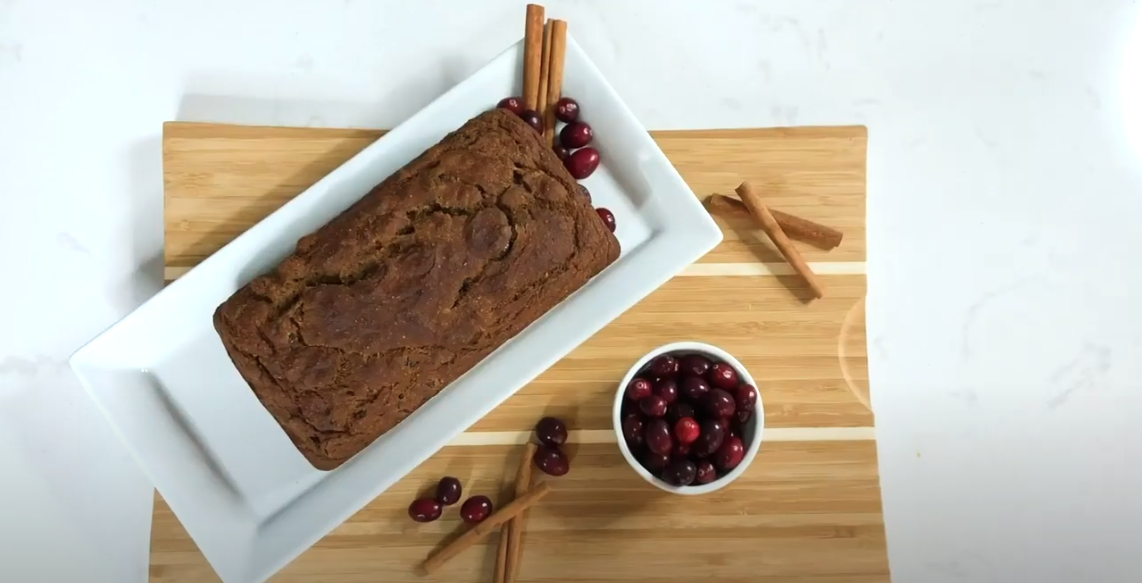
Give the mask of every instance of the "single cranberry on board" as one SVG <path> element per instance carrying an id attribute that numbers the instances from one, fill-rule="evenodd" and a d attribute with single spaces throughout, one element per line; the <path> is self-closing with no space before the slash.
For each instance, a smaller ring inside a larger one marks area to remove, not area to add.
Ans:
<path id="1" fill-rule="evenodd" d="M 654 384 L 654 393 L 663 398 L 665 402 L 669 405 L 673 403 L 678 399 L 679 393 L 678 386 L 673 376 L 669 376 L 661 379 Z"/>
<path id="2" fill-rule="evenodd" d="M 669 463 L 671 458 L 669 454 L 665 453 L 660 454 L 646 449 L 639 458 L 642 466 L 654 473 L 664 468 Z"/>
<path id="3" fill-rule="evenodd" d="M 616 220 L 614 214 L 607 208 L 600 207 L 596 209 L 598 215 L 610 232 L 615 232 L 616 228 Z"/>
<path id="4" fill-rule="evenodd" d="M 557 101 L 555 108 L 555 115 L 558 120 L 565 123 L 571 123 L 577 120 L 579 113 L 579 105 L 573 98 L 563 97 Z"/>
<path id="5" fill-rule="evenodd" d="M 535 465 L 546 474 L 558 477 L 568 473 L 570 466 L 568 460 L 565 454 L 558 448 L 546 446 L 541 446 L 537 450 L 533 458 Z"/>
<path id="6" fill-rule="evenodd" d="M 739 378 L 737 372 L 729 364 L 723 363 L 717 363 L 712 366 L 710 372 L 710 381 L 713 386 L 729 391 L 736 389 L 739 383 Z"/>
<path id="7" fill-rule="evenodd" d="M 460 511 L 460 515 L 463 521 L 469 523 L 478 523 L 484 521 L 492 512 L 493 506 L 491 501 L 487 496 L 481 495 L 472 496 L 462 504 Z"/>
<path id="8" fill-rule="evenodd" d="M 644 440 L 648 449 L 654 453 L 668 454 L 672 451 L 673 443 L 669 426 L 665 420 L 661 419 L 653 419 L 646 422 Z"/>
<path id="9" fill-rule="evenodd" d="M 726 435 L 727 427 L 722 421 L 715 419 L 707 419 L 700 423 L 700 432 L 699 436 L 692 445 L 692 450 L 696 455 L 703 456 L 710 455 L 717 451 L 722 444 Z"/>
<path id="10" fill-rule="evenodd" d="M 522 98 L 518 97 L 508 97 L 501 100 L 497 105 L 497 107 L 507 109 L 518 116 L 522 114 L 526 109 Z"/>
<path id="11" fill-rule="evenodd" d="M 666 413 L 668 405 L 663 398 L 657 395 L 651 395 L 644 398 L 639 401 L 639 408 L 642 413 L 647 416 L 656 418 L 663 417 Z"/>
<path id="12" fill-rule="evenodd" d="M 666 417 L 669 423 L 673 424 L 678 422 L 681 418 L 694 418 L 696 413 L 694 407 L 688 402 L 680 400 L 670 404 L 667 411 Z"/>
<path id="13" fill-rule="evenodd" d="M 423 523 L 435 521 L 441 516 L 442 510 L 442 505 L 437 500 L 430 498 L 415 499 L 408 508 L 408 514 L 414 521 Z"/>
<path id="14" fill-rule="evenodd" d="M 691 354 L 684 356 L 681 360 L 680 370 L 682 374 L 697 377 L 703 377 L 707 374 L 711 367 L 712 363 L 710 359 L 700 354 Z"/>
<path id="15" fill-rule="evenodd" d="M 643 445 L 643 441 L 644 423 L 642 418 L 637 414 L 632 413 L 625 416 L 622 423 L 622 431 L 626 442 L 632 449 L 637 448 Z"/>
<path id="16" fill-rule="evenodd" d="M 727 437 L 713 456 L 713 461 L 717 468 L 723 471 L 729 471 L 737 467 L 744 457 L 745 449 L 743 442 L 740 437 Z"/>
<path id="17" fill-rule="evenodd" d="M 588 178 L 597 168 L 600 162 L 600 154 L 594 147 L 586 147 L 574 151 L 564 162 L 565 167 L 575 179 L 580 180 Z"/>
<path id="18" fill-rule="evenodd" d="M 544 124 L 541 116 L 535 110 L 526 110 L 518 115 L 533 128 L 538 132 L 542 133 L 544 129 Z"/>
<path id="19" fill-rule="evenodd" d="M 560 143 L 564 146 L 570 149 L 581 148 L 588 145 L 593 138 L 593 130 L 589 125 L 583 122 L 573 122 L 568 124 L 560 131 Z"/>
<path id="20" fill-rule="evenodd" d="M 652 383 L 647 379 L 636 377 L 630 381 L 625 392 L 625 396 L 629 399 L 635 401 L 639 401 L 644 398 L 652 395 L 653 391 Z"/>
<path id="21" fill-rule="evenodd" d="M 728 418 L 734 415 L 736 407 L 734 397 L 726 391 L 719 388 L 710 390 L 703 402 L 704 408 L 707 414 L 712 417 L 723 418 Z"/>
<path id="22" fill-rule="evenodd" d="M 708 460 L 701 460 L 696 463 L 696 474 L 694 483 L 701 484 L 706 484 L 714 481 L 717 476 L 716 468 L 712 462 Z"/>
<path id="23" fill-rule="evenodd" d="M 697 470 L 695 463 L 685 458 L 672 460 L 663 471 L 661 477 L 666 483 L 676 486 L 686 486 L 691 484 L 694 480 L 696 476 Z"/>
<path id="24" fill-rule="evenodd" d="M 660 378 L 664 378 L 678 374 L 679 370 L 679 363 L 677 359 L 670 355 L 664 354 L 653 359 L 650 364 L 649 369 L 654 376 Z"/>
<path id="25" fill-rule="evenodd" d="M 692 418 L 684 417 L 676 422 L 674 426 L 674 431 L 676 439 L 681 443 L 689 444 L 695 441 L 699 436 L 701 431 L 699 423 Z"/>
<path id="26" fill-rule="evenodd" d="M 710 386 L 706 381 L 699 377 L 693 376 L 689 376 L 683 379 L 682 388 L 682 396 L 699 405 L 710 391 Z"/>
<path id="27" fill-rule="evenodd" d="M 460 480 L 454 477 L 443 477 L 438 483 L 436 490 L 435 499 L 443 505 L 451 505 L 456 503 L 460 500 L 462 493 L 462 488 Z"/>
<path id="28" fill-rule="evenodd" d="M 568 435 L 566 425 L 562 420 L 554 417 L 543 417 L 537 423 L 535 430 L 537 438 L 542 444 L 555 447 L 562 445 L 566 442 Z"/>

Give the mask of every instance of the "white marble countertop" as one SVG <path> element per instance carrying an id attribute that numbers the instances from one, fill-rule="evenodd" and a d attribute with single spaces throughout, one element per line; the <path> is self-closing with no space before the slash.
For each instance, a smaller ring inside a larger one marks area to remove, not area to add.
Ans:
<path id="1" fill-rule="evenodd" d="M 1141 316 L 1140 40 L 1138 2 L 828 0 L 601 2 L 548 0 L 549 13 L 559 15 L 645 125 L 652 129 L 847 124 L 869 126 L 868 212 L 870 360 L 891 568 L 895 581 L 1139 581 Z M 161 277 L 161 122 L 175 120 L 388 128 L 408 116 L 522 34 L 523 2 L 230 0 L 158 1 L 0 0 L 0 374 L 0 581 L 140 583 L 146 579 L 151 490 L 65 366 L 70 352 L 159 289 Z"/>

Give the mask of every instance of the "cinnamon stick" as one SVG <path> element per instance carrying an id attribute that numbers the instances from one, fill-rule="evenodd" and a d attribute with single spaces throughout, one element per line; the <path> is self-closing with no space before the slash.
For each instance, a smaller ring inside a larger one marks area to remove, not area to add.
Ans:
<path id="1" fill-rule="evenodd" d="M 546 99 L 544 106 L 543 117 L 545 124 L 545 141 L 550 145 L 554 145 L 556 135 L 555 130 L 556 124 L 555 111 L 556 105 L 561 96 L 565 61 L 567 29 L 567 22 L 562 20 L 552 20 L 550 25 L 551 33 L 548 74 L 548 83 Z"/>
<path id="2" fill-rule="evenodd" d="M 546 118 L 544 112 L 546 105 L 549 86 L 549 73 L 552 31 L 553 31 L 553 21 L 549 20 L 544 26 L 543 41 L 539 80 L 539 89 L 537 99 L 537 106 L 535 109 L 541 119 L 545 121 L 543 134 L 547 132 Z"/>
<path id="3" fill-rule="evenodd" d="M 526 109 L 539 110 L 539 99 L 540 75 L 543 47 L 544 25 L 544 7 L 536 4 L 528 4 L 526 10 L 526 29 L 525 34 L 523 95 Z"/>
<path id="4" fill-rule="evenodd" d="M 505 583 L 508 566 L 507 560 L 508 554 L 508 540 L 512 521 L 502 526 L 500 532 L 500 537 L 495 566 L 494 583 Z"/>
<path id="5" fill-rule="evenodd" d="M 785 234 L 791 239 L 798 240 L 826 250 L 836 248 L 842 241 L 844 234 L 840 231 L 812 221 L 771 208 L 771 213 Z M 721 194 L 712 194 L 706 201 L 709 209 L 730 214 L 749 215 L 750 211 L 741 200 Z"/>
<path id="6" fill-rule="evenodd" d="M 514 583 L 517 577 L 522 554 L 522 537 L 524 530 L 525 512 L 521 512 L 519 516 L 513 519 L 508 523 L 509 531 L 506 566 L 506 574 L 505 583 Z M 531 485 L 532 475 L 532 460 L 538 448 L 535 444 L 530 442 L 526 445 L 517 473 L 515 487 L 515 495 L 519 497 L 525 495 Z"/>
<path id="7" fill-rule="evenodd" d="M 748 182 L 743 182 L 736 190 L 742 201 L 796 272 L 805 280 L 815 297 L 820 298 L 824 296 L 824 291 L 817 278 L 793 245 L 777 222 L 771 212 L 754 192 Z"/>
<path id="8" fill-rule="evenodd" d="M 494 513 L 482 522 L 476 525 L 452 542 L 444 547 L 428 556 L 421 566 L 426 575 L 436 571 L 448 561 L 480 541 L 498 527 L 526 510 L 551 492 L 551 487 L 549 483 L 543 482 L 529 490 L 523 495 Z"/>

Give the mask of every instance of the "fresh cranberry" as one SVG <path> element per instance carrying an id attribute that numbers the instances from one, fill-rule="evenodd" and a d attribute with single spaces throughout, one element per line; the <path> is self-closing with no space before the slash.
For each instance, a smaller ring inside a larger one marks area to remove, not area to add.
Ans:
<path id="1" fill-rule="evenodd" d="M 691 453 L 691 444 L 687 443 L 675 442 L 672 452 L 672 458 L 687 458 Z"/>
<path id="2" fill-rule="evenodd" d="M 562 445 L 566 442 L 568 435 L 566 425 L 562 420 L 552 417 L 544 417 L 536 425 L 535 430 L 537 438 L 542 444 L 555 447 Z"/>
<path id="3" fill-rule="evenodd" d="M 534 455 L 533 460 L 538 468 L 545 473 L 554 476 L 564 476 L 569 470 L 569 466 L 568 459 L 560 449 L 553 447 L 543 446 L 538 448 Z"/>
<path id="4" fill-rule="evenodd" d="M 567 97 L 563 97 L 557 101 L 555 108 L 555 114 L 557 119 L 565 123 L 571 123 L 577 120 L 579 113 L 579 105 L 575 100 Z"/>
<path id="5" fill-rule="evenodd" d="M 661 477 L 666 483 L 676 486 L 685 486 L 689 485 L 695 480 L 697 471 L 695 463 L 686 458 L 673 460 L 663 471 Z"/>
<path id="6" fill-rule="evenodd" d="M 753 408 L 737 408 L 735 414 L 735 418 L 738 423 L 745 423 L 749 421 L 752 417 L 753 413 Z"/>
<path id="7" fill-rule="evenodd" d="M 687 417 L 678 420 L 674 426 L 675 436 L 679 442 L 689 444 L 695 441 L 700 435 L 700 424 L 692 418 Z"/>
<path id="8" fill-rule="evenodd" d="M 710 386 L 706 381 L 699 377 L 693 376 L 689 376 L 683 379 L 682 388 L 682 393 L 684 397 L 695 403 L 702 403 L 707 394 L 710 392 Z"/>
<path id="9" fill-rule="evenodd" d="M 508 97 L 503 99 L 498 103 L 497 107 L 507 109 L 518 116 L 525 112 L 525 106 L 521 97 Z"/>
<path id="10" fill-rule="evenodd" d="M 656 472 L 664 468 L 670 461 L 670 455 L 665 453 L 662 454 L 647 450 L 640 456 L 641 464 L 651 472 Z"/>
<path id="11" fill-rule="evenodd" d="M 669 423 L 677 423 L 677 421 L 683 418 L 694 418 L 696 413 L 694 408 L 690 403 L 680 400 L 669 405 L 666 417 Z"/>
<path id="12" fill-rule="evenodd" d="M 733 417 L 735 410 L 735 401 L 731 394 L 722 389 L 717 388 L 711 390 L 709 394 L 704 399 L 703 403 L 705 410 L 710 417 L 725 418 Z"/>
<path id="13" fill-rule="evenodd" d="M 672 450 L 673 445 L 669 426 L 665 420 L 661 419 L 652 419 L 647 422 L 645 427 L 644 440 L 649 450 L 656 453 L 669 454 Z"/>
<path id="14" fill-rule="evenodd" d="M 615 232 L 617 226 L 614 214 L 607 208 L 600 207 L 595 210 L 610 232 Z"/>
<path id="15" fill-rule="evenodd" d="M 713 457 L 713 461 L 718 468 L 723 471 L 728 471 L 733 469 L 738 466 L 744 458 L 745 448 L 742 440 L 738 437 L 728 437 L 721 445 L 715 453 Z"/>
<path id="16" fill-rule="evenodd" d="M 553 151 L 561 161 L 566 159 L 570 155 L 570 151 L 566 148 L 560 145 L 553 145 Z"/>
<path id="17" fill-rule="evenodd" d="M 729 391 L 736 389 L 739 383 L 739 378 L 737 372 L 729 364 L 723 363 L 718 363 L 713 365 L 710 371 L 710 381 L 713 386 Z"/>
<path id="18" fill-rule="evenodd" d="M 667 408 L 667 404 L 663 398 L 657 395 L 652 395 L 639 400 L 639 410 L 649 417 L 653 417 L 657 418 L 665 415 Z"/>
<path id="19" fill-rule="evenodd" d="M 737 409 L 741 412 L 742 410 L 751 411 L 754 409 L 758 399 L 757 389 L 753 385 L 747 384 L 741 384 L 735 389 L 734 394 Z"/>
<path id="20" fill-rule="evenodd" d="M 638 401 L 648 396 L 652 395 L 653 391 L 652 383 L 647 379 L 636 377 L 630 381 L 626 389 L 625 394 L 626 398 L 633 401 Z"/>
<path id="21" fill-rule="evenodd" d="M 673 377 L 666 377 L 661 379 L 655 384 L 654 389 L 655 394 L 659 395 L 669 405 L 675 402 L 678 398 L 679 393 L 677 383 Z"/>
<path id="22" fill-rule="evenodd" d="M 670 355 L 664 354 L 653 359 L 650 365 L 650 370 L 655 377 L 664 378 L 676 375 L 679 371 L 679 361 Z"/>
<path id="23" fill-rule="evenodd" d="M 469 523 L 478 523 L 484 521 L 492 512 L 493 506 L 491 501 L 487 496 L 481 495 L 472 496 L 462 504 L 460 511 L 460 515 L 463 521 Z"/>
<path id="24" fill-rule="evenodd" d="M 518 115 L 535 130 L 540 133 L 542 133 L 544 128 L 544 123 L 539 113 L 533 110 L 526 110 Z"/>
<path id="25" fill-rule="evenodd" d="M 411 503 L 408 509 L 408 514 L 414 521 L 423 523 L 435 521 L 441 516 L 442 510 L 442 504 L 435 499 L 429 498 L 418 499 Z"/>
<path id="26" fill-rule="evenodd" d="M 700 460 L 696 465 L 696 474 L 694 483 L 701 484 L 706 484 L 714 481 L 717 476 L 716 468 L 710 460 Z"/>
<path id="27" fill-rule="evenodd" d="M 460 499 L 462 492 L 462 488 L 460 480 L 454 477 L 444 477 L 439 481 L 436 491 L 435 499 L 443 505 L 451 505 L 457 503 Z"/>
<path id="28" fill-rule="evenodd" d="M 623 418 L 622 426 L 622 430 L 625 440 L 630 448 L 634 449 L 643 445 L 643 439 L 644 423 L 641 417 L 637 414 L 629 414 Z"/>
<path id="29" fill-rule="evenodd" d="M 682 374 L 697 377 L 704 377 L 710 369 L 712 363 L 709 358 L 699 354 L 692 354 L 684 356 L 681 360 L 681 370 Z"/>
<path id="30" fill-rule="evenodd" d="M 593 129 L 585 122 L 576 122 L 568 123 L 561 131 L 559 136 L 561 144 L 570 149 L 581 148 L 590 143 L 593 138 Z"/>
<path id="31" fill-rule="evenodd" d="M 692 450 L 696 455 L 703 456 L 713 454 L 722 444 L 726 435 L 727 427 L 722 421 L 715 419 L 707 419 L 701 423 L 699 436 L 692 445 Z"/>
<path id="32" fill-rule="evenodd" d="M 599 151 L 592 147 L 586 147 L 574 151 L 564 162 L 565 167 L 575 179 L 580 180 L 588 178 L 596 169 L 599 165 L 600 161 Z"/>

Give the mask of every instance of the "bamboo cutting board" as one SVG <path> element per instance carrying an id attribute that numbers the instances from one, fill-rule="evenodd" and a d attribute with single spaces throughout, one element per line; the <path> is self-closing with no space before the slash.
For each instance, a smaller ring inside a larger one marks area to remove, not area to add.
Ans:
<path id="1" fill-rule="evenodd" d="M 461 478 L 467 494 L 500 494 L 512 482 L 522 444 L 539 416 L 562 416 L 572 429 L 572 472 L 556 481 L 554 492 L 529 514 L 520 581 L 688 581 L 877 582 L 889 580 L 872 415 L 869 409 L 863 302 L 865 291 L 865 127 L 652 132 L 655 139 L 698 196 L 730 192 L 742 180 L 751 180 L 772 207 L 838 228 L 846 234 L 841 246 L 829 252 L 797 244 L 826 286 L 826 298 L 814 301 L 765 237 L 745 216 L 715 217 L 726 237 L 716 249 L 605 328 L 276 575 L 275 583 L 424 580 L 413 567 L 461 524 L 454 508 L 437 522 L 421 526 L 408 520 L 407 504 L 446 474 Z M 634 361 L 655 346 L 676 340 L 700 340 L 720 346 L 738 357 L 756 378 L 766 410 L 766 439 L 752 466 L 736 483 L 712 495 L 692 498 L 667 495 L 645 483 L 622 461 L 610 425 L 610 404 L 618 381 Z M 164 125 L 165 276 L 173 280 L 383 134 L 376 131 L 170 123 Z M 151 555 L 150 581 L 176 583 L 218 580 L 161 497 L 156 499 Z M 459 556 L 428 581 L 491 581 L 497 536 Z"/>

